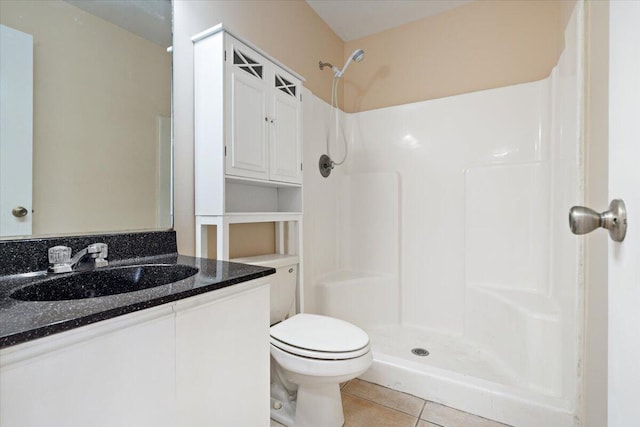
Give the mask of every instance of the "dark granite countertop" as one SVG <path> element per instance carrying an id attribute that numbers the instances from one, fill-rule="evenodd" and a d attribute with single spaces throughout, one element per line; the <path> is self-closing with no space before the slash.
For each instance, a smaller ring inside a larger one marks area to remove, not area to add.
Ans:
<path id="1" fill-rule="evenodd" d="M 45 272 L 30 273 L 29 277 L 21 275 L 0 276 L 0 349 L 111 318 L 204 293 L 213 291 L 246 281 L 274 274 L 276 269 L 235 263 L 183 256 L 174 253 L 140 258 L 131 258 L 113 261 L 107 268 L 129 265 L 154 264 L 178 264 L 196 267 L 200 270 L 196 275 L 173 283 L 137 291 L 93 298 L 56 301 L 22 301 L 10 297 L 10 293 L 45 277 Z"/>

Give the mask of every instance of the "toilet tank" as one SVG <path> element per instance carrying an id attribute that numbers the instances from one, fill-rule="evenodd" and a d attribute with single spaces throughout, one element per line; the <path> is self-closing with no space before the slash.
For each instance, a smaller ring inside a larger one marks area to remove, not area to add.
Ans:
<path id="1" fill-rule="evenodd" d="M 268 276 L 270 287 L 270 324 L 272 325 L 285 319 L 294 308 L 296 287 L 298 275 L 298 256 L 282 254 L 270 254 L 259 256 L 247 257 L 231 259 L 230 262 L 235 262 L 266 267 L 271 267 L 276 269 L 275 275 Z"/>

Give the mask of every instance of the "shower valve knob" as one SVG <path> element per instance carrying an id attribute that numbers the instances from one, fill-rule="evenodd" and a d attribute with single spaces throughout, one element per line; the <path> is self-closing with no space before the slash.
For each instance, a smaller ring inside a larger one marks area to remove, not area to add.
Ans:
<path id="1" fill-rule="evenodd" d="M 569 224 L 572 232 L 577 235 L 586 234 L 600 227 L 607 229 L 612 240 L 619 242 L 623 241 L 626 235 L 627 221 L 627 214 L 624 202 L 620 199 L 614 199 L 611 202 L 607 211 L 599 213 L 589 208 L 581 206 L 575 206 L 571 208 L 569 215 Z"/>

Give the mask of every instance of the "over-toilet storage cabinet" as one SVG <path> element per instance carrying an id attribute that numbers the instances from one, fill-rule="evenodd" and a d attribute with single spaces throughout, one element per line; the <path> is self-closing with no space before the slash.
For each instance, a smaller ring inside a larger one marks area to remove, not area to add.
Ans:
<path id="1" fill-rule="evenodd" d="M 216 258 L 229 260 L 229 225 L 239 223 L 274 222 L 276 226 L 276 252 L 301 256 L 302 238 L 302 90 L 303 78 L 246 40 L 231 33 L 221 24 L 193 37 L 194 49 L 194 126 L 196 257 L 208 257 L 207 228 L 216 226 Z"/>
<path id="2" fill-rule="evenodd" d="M 301 184 L 301 109 L 300 80 L 227 33 L 223 33 L 224 51 L 223 79 L 224 129 L 225 175 L 297 184 Z M 218 145 L 214 140 L 202 143 Z M 197 53 L 208 56 L 211 52 Z"/>

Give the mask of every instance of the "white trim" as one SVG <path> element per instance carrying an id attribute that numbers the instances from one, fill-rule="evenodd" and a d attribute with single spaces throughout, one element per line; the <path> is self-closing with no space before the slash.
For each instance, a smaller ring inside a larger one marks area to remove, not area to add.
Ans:
<path id="1" fill-rule="evenodd" d="M 248 46 L 266 58 L 291 74 L 304 83 L 306 81 L 305 78 L 270 55 L 265 51 L 261 49 L 251 42 L 237 33 L 231 30 L 226 26 L 221 23 L 217 25 L 192 36 L 191 42 L 196 43 L 220 32 L 224 32 L 232 36 Z"/>

